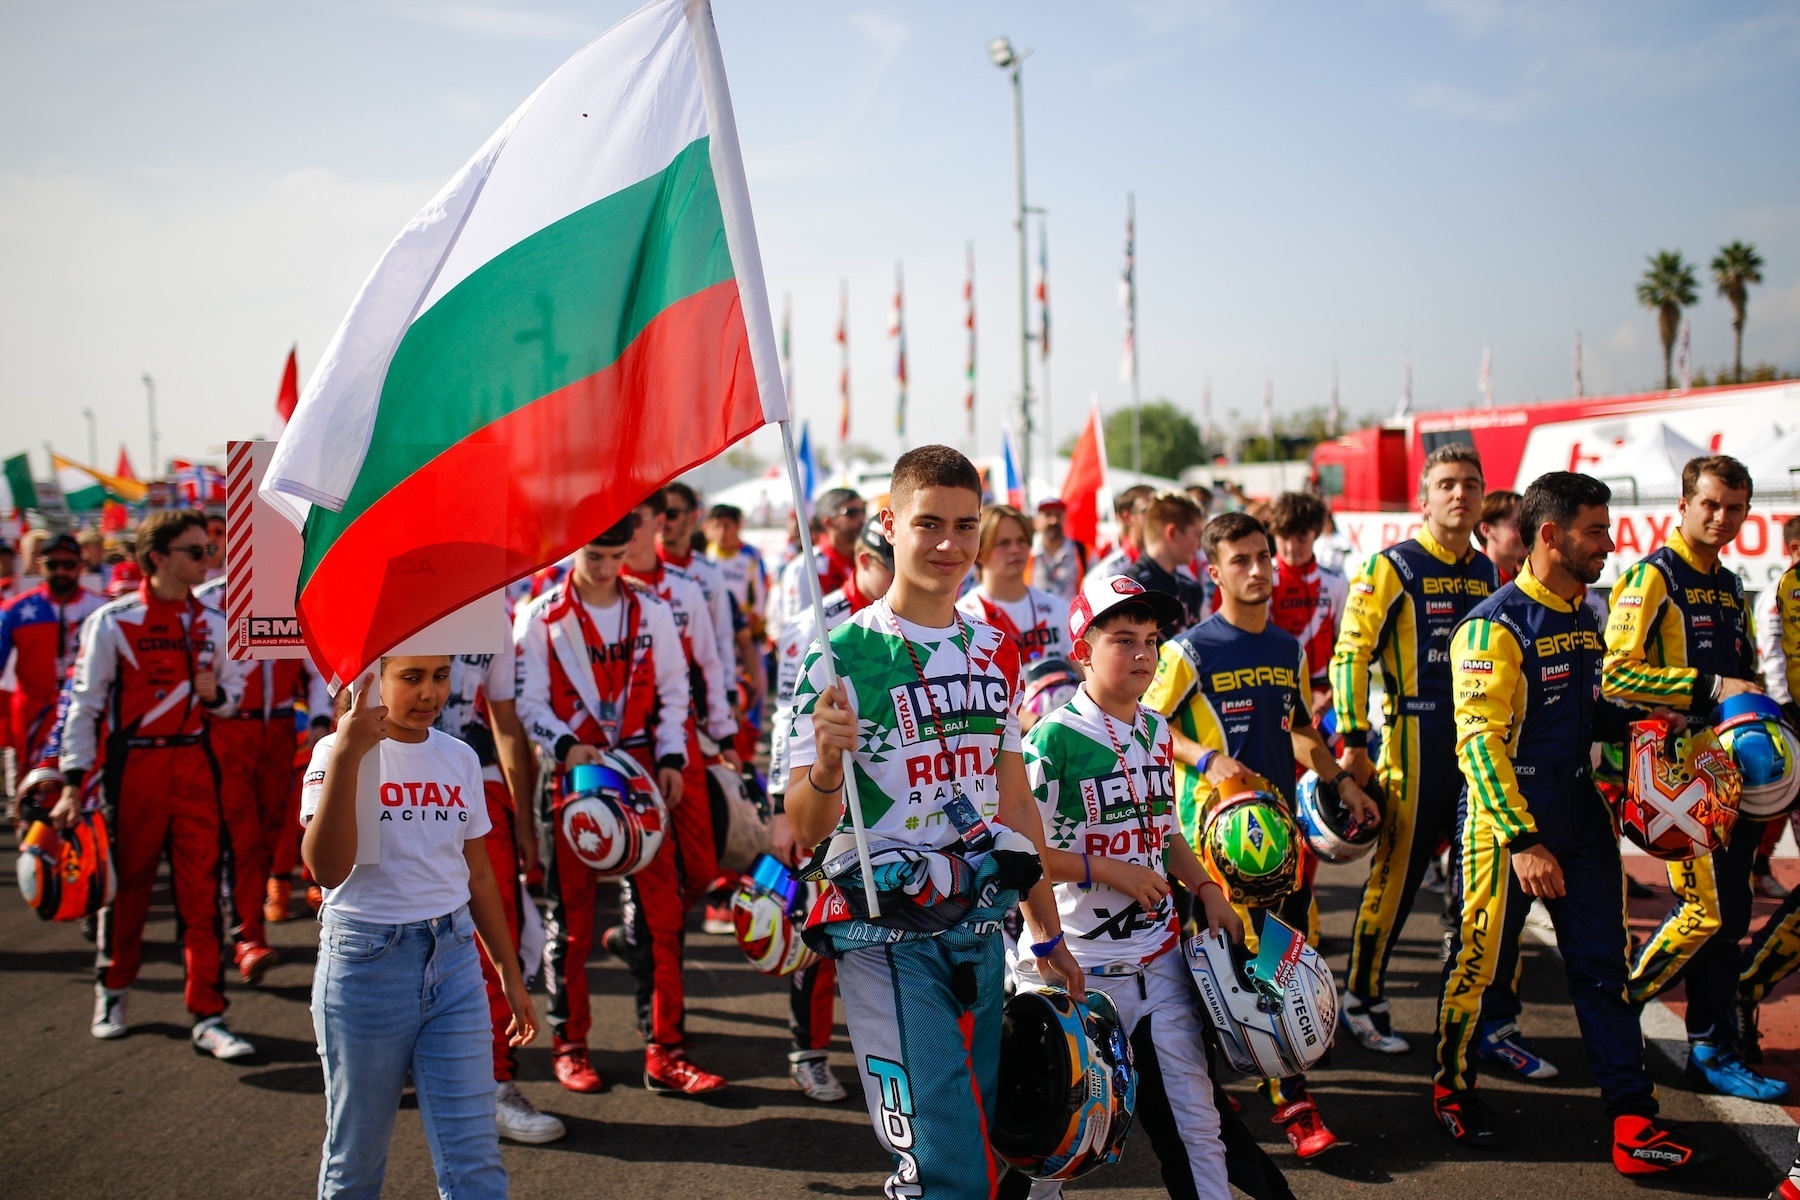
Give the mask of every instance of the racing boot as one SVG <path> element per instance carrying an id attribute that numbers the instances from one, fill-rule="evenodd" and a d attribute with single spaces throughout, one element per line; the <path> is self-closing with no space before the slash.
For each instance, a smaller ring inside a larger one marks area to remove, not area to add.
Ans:
<path id="1" fill-rule="evenodd" d="M 1743 1060 L 1750 1064 L 1761 1064 L 1763 1057 L 1758 1020 L 1758 1005 L 1740 995 L 1735 1002 L 1735 1024 L 1734 1037 Z"/>
<path id="2" fill-rule="evenodd" d="M 127 1034 L 126 1002 L 128 997 L 128 989 L 109 989 L 97 981 L 95 985 L 96 1002 L 89 1032 L 96 1038 L 106 1040 L 121 1038 Z"/>
<path id="3" fill-rule="evenodd" d="M 669 1047 L 652 1042 L 646 1049 L 644 1081 L 647 1089 L 654 1092 L 677 1092 L 689 1095 L 705 1094 L 724 1088 L 728 1083 L 723 1077 L 704 1071 L 689 1061 L 682 1047 Z"/>
<path id="4" fill-rule="evenodd" d="M 1759 1075 L 1750 1069 L 1733 1049 L 1707 1040 L 1690 1043 L 1690 1052 L 1685 1072 L 1689 1086 L 1743 1099 L 1772 1102 L 1786 1096 L 1790 1089 L 1786 1082 Z"/>
<path id="5" fill-rule="evenodd" d="M 1337 1145 L 1339 1140 L 1324 1124 L 1313 1099 L 1307 1095 L 1303 1095 L 1289 1103 L 1278 1107 L 1270 1119 L 1282 1127 L 1297 1156 L 1304 1160 L 1319 1156 Z"/>
<path id="6" fill-rule="evenodd" d="M 1689 1137 L 1672 1127 L 1645 1116 L 1628 1114 L 1614 1117 L 1613 1165 L 1621 1174 L 1637 1177 L 1665 1174 L 1714 1161 L 1716 1155 L 1695 1145 Z"/>
<path id="7" fill-rule="evenodd" d="M 1340 1018 L 1344 1027 L 1364 1048 L 1378 1053 L 1394 1055 L 1408 1053 L 1411 1045 L 1402 1037 L 1393 1032 L 1388 1002 L 1384 999 L 1369 1004 L 1347 990 L 1340 997 Z"/>
<path id="8" fill-rule="evenodd" d="M 240 1061 L 255 1057 L 256 1051 L 253 1045 L 228 1029 L 222 1016 L 210 1016 L 197 1021 L 193 1027 L 191 1035 L 191 1042 L 196 1054 L 208 1055 L 223 1061 Z"/>
<path id="9" fill-rule="evenodd" d="M 794 1051 L 789 1054 L 791 1079 L 807 1098 L 822 1103 L 834 1103 L 846 1099 L 847 1091 L 832 1070 L 824 1053 L 815 1051 Z"/>
<path id="10" fill-rule="evenodd" d="M 292 884 L 290 879 L 273 877 L 267 880 L 263 912 L 265 922 L 271 924 L 284 923 L 290 919 L 290 907 Z"/>
<path id="11" fill-rule="evenodd" d="M 1507 1146 L 1508 1137 L 1495 1121 L 1493 1113 L 1475 1089 L 1453 1091 L 1440 1085 L 1434 1085 L 1433 1108 L 1439 1124 L 1450 1137 L 1463 1144 L 1480 1150 L 1497 1151 Z"/>
<path id="12" fill-rule="evenodd" d="M 258 985 L 269 968 L 278 964 L 280 960 L 278 953 L 266 944 L 250 942 L 241 942 L 235 947 L 234 958 L 241 977 L 246 984 Z"/>
<path id="13" fill-rule="evenodd" d="M 587 1046 L 553 1040 L 553 1071 L 558 1081 L 568 1090 L 580 1093 L 590 1093 L 602 1090 L 603 1084 L 601 1078 L 589 1062 Z"/>
<path id="14" fill-rule="evenodd" d="M 1502 1065 L 1523 1079 L 1535 1081 L 1548 1081 L 1558 1077 L 1559 1069 L 1543 1058 L 1526 1042 L 1515 1021 L 1483 1021 L 1477 1043 L 1480 1059 Z"/>

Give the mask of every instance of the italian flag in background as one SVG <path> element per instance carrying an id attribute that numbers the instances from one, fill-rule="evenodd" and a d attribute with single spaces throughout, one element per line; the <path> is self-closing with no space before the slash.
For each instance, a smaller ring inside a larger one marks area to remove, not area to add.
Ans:
<path id="1" fill-rule="evenodd" d="M 532 95 L 399 234 L 367 280 L 312 376 L 281 439 L 261 491 L 305 531 L 297 613 L 314 658 L 343 683 L 413 632 L 590 541 L 654 489 L 787 411 L 723 66 L 706 0 L 664 0 L 646 6 L 575 55 Z"/>

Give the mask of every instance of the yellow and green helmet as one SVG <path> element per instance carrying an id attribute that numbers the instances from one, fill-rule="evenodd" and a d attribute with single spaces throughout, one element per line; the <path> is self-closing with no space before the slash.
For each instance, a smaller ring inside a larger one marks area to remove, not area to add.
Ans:
<path id="1" fill-rule="evenodd" d="M 1204 865 L 1235 903 L 1260 907 L 1272 906 L 1294 889 L 1298 868 L 1298 830 L 1282 799 L 1262 776 L 1246 775 L 1220 782 L 1204 819 L 1200 850 Z"/>

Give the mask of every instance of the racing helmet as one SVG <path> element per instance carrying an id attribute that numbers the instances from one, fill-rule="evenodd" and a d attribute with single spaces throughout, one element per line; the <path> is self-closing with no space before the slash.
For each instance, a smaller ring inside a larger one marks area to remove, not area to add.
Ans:
<path id="1" fill-rule="evenodd" d="M 1186 958 L 1219 1041 L 1233 1069 L 1262 1078 L 1281 1078 L 1301 1073 L 1315 1065 L 1329 1047 L 1336 1023 L 1338 999 L 1331 971 L 1303 936 L 1270 913 L 1262 913 L 1256 955 L 1233 946 L 1222 933 L 1203 931 L 1185 944 Z"/>
<path id="2" fill-rule="evenodd" d="M 1270 906 L 1292 891 L 1297 878 L 1299 832 L 1284 802 L 1267 780 L 1252 774 L 1221 781 L 1205 816 L 1201 834 L 1201 858 L 1209 873 L 1219 881 L 1232 901 L 1257 906 Z"/>
<path id="3" fill-rule="evenodd" d="M 1659 717 L 1632 723 L 1625 755 L 1623 785 L 1601 788 L 1601 794 L 1612 801 L 1621 833 L 1650 856 L 1666 860 L 1686 860 L 1700 857 L 1727 844 L 1739 812 L 1739 774 L 1711 728 L 1691 727 L 1677 732 L 1672 722 Z"/>
<path id="4" fill-rule="evenodd" d="M 1118 1158 L 1132 1125 L 1136 1098 L 1136 1073 L 1127 1034 L 1114 1004 L 1103 992 L 1090 990 L 1084 1003 L 1077 1003 L 1063 989 L 1047 986 L 1018 990 L 1005 1004 L 1001 1037 L 998 1093 L 989 1141 L 997 1155 L 1015 1169 L 1040 1180 L 1070 1180 Z"/>
<path id="5" fill-rule="evenodd" d="M 1758 693 L 1745 693 L 1728 698 L 1719 705 L 1715 728 L 1719 741 L 1742 777 L 1739 810 L 1743 815 L 1759 819 L 1779 816 L 1791 809 L 1800 790 L 1800 742 L 1784 722 L 1780 708 L 1769 696 Z"/>
<path id="6" fill-rule="evenodd" d="M 1352 862 L 1369 854 L 1380 835 L 1380 823 L 1364 826 L 1354 821 L 1332 784 L 1320 781 L 1315 771 L 1308 771 L 1299 782 L 1296 793 L 1296 825 L 1309 847 L 1318 858 L 1333 863 Z M 1384 797 L 1372 776 L 1366 792 L 1382 808 Z"/>
<path id="7" fill-rule="evenodd" d="M 1062 656 L 1039 658 L 1025 667 L 1021 677 L 1021 712 L 1040 719 L 1072 700 L 1083 677 L 1078 667 Z"/>
<path id="8" fill-rule="evenodd" d="M 20 844 L 17 865 L 19 892 L 43 920 L 72 921 L 92 916 L 115 898 L 116 882 L 106 821 L 99 811 L 85 812 L 71 829 L 61 833 L 45 820 L 33 821 Z"/>
<path id="9" fill-rule="evenodd" d="M 714 846 L 720 873 L 732 876 L 741 873 L 769 848 L 770 840 L 766 795 L 752 774 L 750 780 L 727 765 L 719 763 L 707 767 L 708 797 L 711 809 Z"/>
<path id="10" fill-rule="evenodd" d="M 776 859 L 766 853 L 759 854 L 731 899 L 731 913 L 736 941 L 754 968 L 763 974 L 780 977 L 802 970 L 817 960 L 817 955 L 802 940 L 801 933 L 822 889 L 818 883 L 799 881 Z"/>
<path id="11" fill-rule="evenodd" d="M 654 780 L 638 761 L 620 750 L 605 751 L 600 763 L 579 765 L 569 771 L 567 793 L 557 808 L 556 819 L 560 835 L 581 862 L 602 879 L 618 879 L 634 874 L 652 861 L 662 845 L 668 823 L 667 810 Z"/>

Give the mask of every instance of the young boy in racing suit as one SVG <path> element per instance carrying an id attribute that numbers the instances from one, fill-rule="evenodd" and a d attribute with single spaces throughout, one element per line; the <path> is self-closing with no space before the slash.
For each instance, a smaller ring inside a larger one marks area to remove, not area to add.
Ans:
<path id="1" fill-rule="evenodd" d="M 981 479 L 966 457 L 945 446 L 923 446 L 899 457 L 882 526 L 895 550 L 896 578 L 886 597 L 857 613 L 807 656 L 792 722 L 786 809 L 794 836 L 805 847 L 829 840 L 812 863 L 831 883 L 806 935 L 809 945 L 836 959 L 846 1018 L 876 1135 L 896 1161 L 887 1194 L 973 1200 L 993 1198 L 1005 1168 L 986 1137 L 996 1098 L 1004 978 L 1001 921 L 1021 898 L 1038 974 L 1084 998 L 1083 976 L 1063 940 L 1054 895 L 1041 874 L 1042 831 L 1020 755 L 1018 653 L 999 631 L 959 615 L 954 602 L 977 549 Z M 869 837 L 874 878 L 863 880 L 843 794 L 851 770 Z M 866 904 L 865 883 L 878 894 L 879 914 Z M 829 651 L 841 675 L 833 682 L 822 651 Z"/>
<path id="2" fill-rule="evenodd" d="M 1586 476 L 1552 471 L 1532 482 L 1522 499 L 1520 529 L 1531 555 L 1518 578 L 1481 603 L 1456 630 L 1451 643 L 1458 761 L 1469 788 L 1460 825 L 1463 910 L 1446 965 L 1438 1026 L 1434 1111 L 1444 1131 L 1457 1140 L 1480 1149 L 1500 1149 L 1507 1137 L 1477 1093 L 1475 1047 L 1485 990 L 1495 981 L 1501 945 L 1515 944 L 1532 897 L 1542 898 L 1551 916 L 1590 1065 L 1613 1125 L 1612 1164 L 1628 1176 L 1656 1175 L 1692 1165 L 1702 1156 L 1691 1143 L 1655 1120 L 1659 1108 L 1644 1063 L 1638 1011 L 1625 995 L 1628 943 L 1621 861 L 1614 819 L 1594 786 L 1589 761 L 1594 740 L 1624 738 L 1629 715 L 1601 695 L 1602 644 L 1596 616 L 1583 599 L 1612 550 L 1607 485 Z"/>
<path id="3" fill-rule="evenodd" d="M 1172 776 L 1173 751 L 1167 720 L 1139 703 L 1156 670 L 1160 626 L 1180 618 L 1179 602 L 1121 575 L 1090 581 L 1071 608 L 1068 631 L 1086 679 L 1070 702 L 1041 719 L 1025 738 L 1026 768 L 1046 831 L 1045 872 L 1054 883 L 1066 941 L 1092 988 L 1106 992 L 1118 1009 L 1139 1076 L 1136 1117 L 1152 1141 L 1169 1195 L 1184 1200 L 1228 1200 L 1232 1193 L 1217 1089 L 1209 1074 L 1205 1021 L 1184 955 L 1168 875 L 1182 882 L 1199 901 L 1206 926 L 1241 942 L 1242 924 L 1219 885 L 1208 876 L 1176 824 Z M 1060 1181 L 1035 1181 L 1032 1200 L 1061 1196 Z M 1263 1188 L 1241 1179 L 1252 1195 L 1268 1192 L 1265 1159 L 1254 1170 Z M 1027 966 L 1019 971 L 1022 987 L 1039 981 Z"/>
<path id="4" fill-rule="evenodd" d="M 833 1028 L 837 971 L 834 959 L 822 957 L 791 975 L 790 1016 L 790 1079 L 810 1099 L 831 1104 L 845 1098 L 846 1092 L 826 1062 Z M 796 844 L 785 810 L 786 746 L 802 664 L 817 639 L 813 609 L 809 602 L 784 626 L 777 651 L 776 721 L 772 727 L 769 774 L 772 812 L 770 853 L 788 866 L 799 865 L 810 852 Z M 853 570 L 841 588 L 822 598 L 827 633 L 887 594 L 894 577 L 893 550 L 877 520 L 869 521 L 853 552 Z"/>
<path id="5" fill-rule="evenodd" d="M 226 1028 L 220 905 L 220 779 L 209 731 L 213 715 L 232 713 L 243 691 L 246 664 L 225 658 L 225 620 L 194 597 L 192 587 L 204 581 L 209 550 L 205 518 L 189 509 L 154 513 L 138 530 L 137 555 L 146 578 L 137 591 L 100 608 L 88 619 L 73 676 L 60 762 L 66 786 L 51 818 L 61 829 L 70 827 L 81 813 L 84 779 L 92 769 L 103 769 L 102 803 L 110 828 L 117 876 L 117 896 L 99 920 L 94 1036 L 108 1040 L 126 1035 L 126 995 L 141 966 L 143 934 L 159 862 L 167 849 L 185 973 L 185 1002 L 195 1021 L 191 1038 L 197 1051 L 230 1061 L 252 1057 L 255 1047 Z"/>
<path id="6" fill-rule="evenodd" d="M 683 773 L 687 762 L 688 672 L 670 608 L 647 589 L 621 579 L 623 561 L 637 523 L 633 515 L 577 551 L 570 575 L 519 610 L 515 623 L 521 685 L 517 705 L 522 724 L 558 767 L 555 802 L 561 801 L 568 767 L 599 762 L 603 751 L 622 747 L 653 773 L 667 806 L 678 813 L 684 803 Z M 594 941 L 596 880 L 569 844 L 555 810 L 544 877 L 548 907 L 546 973 L 555 1075 L 565 1088 L 580 1092 L 598 1091 L 603 1084 L 588 1059 L 587 1039 L 591 1022 L 585 963 Z M 657 945 L 649 1011 L 646 1071 L 667 1078 L 699 1076 L 682 1049 L 682 996 L 679 921 L 671 929 L 659 923 L 649 930 Z M 653 862 L 631 878 L 634 888 L 663 897 L 676 895 L 677 838 L 669 835 Z"/>
<path id="7" fill-rule="evenodd" d="M 1156 676 L 1144 698 L 1146 706 L 1172 721 L 1178 825 L 1191 846 L 1200 839 L 1213 783 L 1247 773 L 1265 777 L 1292 811 L 1297 762 L 1333 784 L 1359 823 L 1377 822 L 1379 811 L 1345 770 L 1340 769 L 1311 721 L 1311 687 L 1304 652 L 1295 638 L 1270 621 L 1268 603 L 1274 575 L 1272 542 L 1260 522 L 1244 513 L 1230 513 L 1210 520 L 1202 537 L 1209 571 L 1221 599 L 1218 613 L 1161 647 Z M 1264 1082 L 1275 1109 L 1273 1117 L 1302 1159 L 1322 1154 L 1338 1143 L 1326 1126 L 1302 1075 Z M 1294 890 L 1271 910 L 1280 920 L 1318 940 L 1310 863 L 1305 863 Z M 1243 914 L 1252 934 L 1257 926 L 1247 909 Z"/>
<path id="8" fill-rule="evenodd" d="M 1682 711 L 1691 723 L 1711 724 L 1720 701 L 1744 692 L 1760 692 L 1754 635 L 1742 585 L 1735 572 L 1719 563 L 1720 552 L 1735 539 L 1748 513 L 1753 483 L 1744 465 L 1725 455 L 1692 459 L 1683 469 L 1679 527 L 1663 545 L 1627 571 L 1612 591 L 1603 686 L 1608 698 L 1624 704 L 1664 704 Z M 1788 1083 L 1753 1072 L 1743 1061 L 1733 1033 L 1736 994 L 1742 961 L 1739 943 L 1748 929 L 1752 903 L 1751 874 L 1766 822 L 1740 816 L 1726 845 L 1702 859 L 1668 863 L 1667 874 L 1678 903 L 1638 952 L 1631 971 L 1630 997 L 1641 1005 L 1679 980 L 1685 981 L 1689 1081 L 1710 1090 L 1747 1099 L 1775 1101 L 1789 1093 Z"/>

